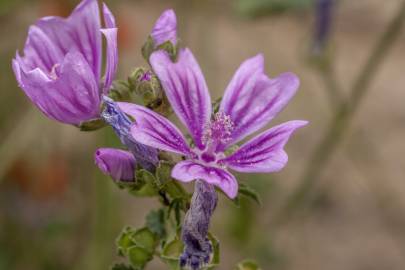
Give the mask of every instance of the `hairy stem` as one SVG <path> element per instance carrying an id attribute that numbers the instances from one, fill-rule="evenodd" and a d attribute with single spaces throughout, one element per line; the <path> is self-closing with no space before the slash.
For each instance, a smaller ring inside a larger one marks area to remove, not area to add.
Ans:
<path id="1" fill-rule="evenodd" d="M 214 186 L 207 183 L 201 180 L 197 180 L 195 184 L 195 189 L 189 209 L 185 216 L 182 231 L 182 239 L 185 245 L 184 251 L 180 258 L 180 263 L 181 267 L 188 266 L 194 270 L 201 269 L 201 267 L 209 262 L 212 251 L 212 247 L 208 237 L 208 233 L 211 217 L 216 207 L 217 201 L 217 195 Z"/>
<path id="2" fill-rule="evenodd" d="M 350 97 L 337 108 L 326 132 L 321 141 L 315 150 L 300 180 L 298 185 L 287 199 L 285 204 L 276 219 L 276 222 L 281 223 L 285 221 L 300 207 L 319 178 L 322 171 L 327 165 L 342 139 L 351 121 L 356 110 L 358 110 L 360 103 L 369 89 L 369 86 L 378 68 L 391 48 L 402 29 L 405 17 L 405 1 L 403 1 L 400 6 L 397 13 L 389 24 L 372 51 L 370 56 L 354 83 L 351 92 Z"/>

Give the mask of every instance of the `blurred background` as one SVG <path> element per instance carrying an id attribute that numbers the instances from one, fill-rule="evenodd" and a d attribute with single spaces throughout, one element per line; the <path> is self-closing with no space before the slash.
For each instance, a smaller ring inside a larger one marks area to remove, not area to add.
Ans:
<path id="1" fill-rule="evenodd" d="M 405 40 L 405 32 L 398 28 L 403 15 L 403 0 L 360 0 L 356 1 L 302 0 L 106 0 L 116 17 L 119 29 L 119 78 L 125 79 L 135 66 L 147 66 L 140 54 L 140 49 L 159 15 L 165 8 L 173 8 L 178 15 L 179 34 L 182 44 L 191 48 L 199 61 L 213 97 L 220 97 L 232 75 L 242 61 L 259 53 L 264 53 L 267 73 L 273 77 L 282 72 L 293 71 L 301 78 L 301 86 L 297 96 L 270 125 L 293 119 L 307 119 L 310 125 L 296 133 L 286 147 L 290 163 L 279 173 L 268 175 L 238 175 L 239 179 L 257 188 L 263 201 L 261 206 L 243 199 L 239 208 L 222 195 L 213 219 L 212 230 L 221 241 L 221 269 L 231 269 L 235 263 L 246 257 L 256 259 L 264 269 L 341 270 L 405 269 Z M 11 60 L 17 49 L 22 49 L 29 25 L 41 16 L 54 15 L 67 16 L 79 0 L 0 0 L 0 7 L 0 219 L 0 269 L 31 270 L 105 270 L 116 260 L 114 240 L 124 225 L 142 226 L 147 212 L 158 205 L 153 199 L 135 198 L 120 190 L 94 166 L 93 155 L 95 148 L 120 146 L 109 127 L 95 133 L 84 133 L 72 127 L 49 120 L 40 113 L 17 86 L 11 67 Z M 146 269 L 165 269 L 164 265 L 156 259 Z"/>

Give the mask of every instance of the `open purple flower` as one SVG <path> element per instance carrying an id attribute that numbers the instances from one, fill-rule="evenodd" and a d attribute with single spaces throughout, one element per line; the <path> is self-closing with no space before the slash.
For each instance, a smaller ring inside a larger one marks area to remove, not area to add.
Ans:
<path id="1" fill-rule="evenodd" d="M 115 181 L 120 182 L 133 182 L 135 177 L 135 173 L 134 172 L 136 164 L 136 161 L 134 157 L 130 152 L 118 149 L 110 148 L 98 148 L 94 155 L 95 163 L 103 173 L 111 176 Z"/>
<path id="2" fill-rule="evenodd" d="M 187 128 L 194 142 L 194 147 L 189 146 L 186 140 L 178 128 L 165 118 L 144 107 L 128 103 L 119 103 L 120 108 L 125 112 L 135 118 L 135 122 L 131 128 L 131 132 L 135 140 L 141 143 L 155 148 L 180 154 L 188 159 L 179 163 L 172 169 L 172 177 L 180 181 L 188 182 L 196 179 L 200 179 L 221 189 L 232 199 L 237 195 L 238 183 L 235 178 L 226 168 L 241 172 L 273 172 L 281 170 L 287 163 L 288 157 L 283 148 L 291 135 L 296 129 L 306 125 L 306 121 L 290 121 L 267 130 L 245 143 L 235 152 L 226 156 L 225 151 L 230 147 L 254 132 L 262 128 L 284 108 L 297 91 L 299 84 L 298 78 L 293 73 L 284 73 L 272 79 L 264 74 L 264 62 L 262 54 L 244 61 L 233 77 L 226 90 L 220 105 L 219 111 L 212 116 L 212 109 L 210 95 L 204 78 L 197 62 L 189 49 L 182 49 L 179 53 L 177 62 L 173 63 L 166 51 L 158 51 L 152 54 L 150 62 L 162 85 L 175 113 Z"/>
<path id="3" fill-rule="evenodd" d="M 100 111 L 101 93 L 107 94 L 109 90 L 117 69 L 118 54 L 117 49 L 117 30 L 114 17 L 106 5 L 103 5 L 103 14 L 106 28 L 101 28 L 100 14 L 97 0 L 83 0 L 68 18 L 54 17 L 43 17 L 30 27 L 24 50 L 24 56 L 16 55 L 12 62 L 13 69 L 19 85 L 35 105 L 48 117 L 64 123 L 77 125 L 84 121 L 99 117 Z M 104 78 L 101 78 L 102 54 L 102 33 L 106 39 L 106 64 Z"/>

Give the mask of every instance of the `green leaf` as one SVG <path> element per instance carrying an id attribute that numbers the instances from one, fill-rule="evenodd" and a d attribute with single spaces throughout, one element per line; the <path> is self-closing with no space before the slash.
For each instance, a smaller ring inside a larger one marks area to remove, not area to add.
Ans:
<path id="1" fill-rule="evenodd" d="M 145 227 L 137 230 L 130 236 L 131 240 L 135 243 L 137 247 L 141 247 L 143 248 L 150 253 L 154 253 L 156 247 L 158 243 L 156 236 L 153 233 L 150 229 Z"/>
<path id="2" fill-rule="evenodd" d="M 241 195 L 243 195 L 253 200 L 258 204 L 261 205 L 261 198 L 257 191 L 252 188 L 249 186 L 243 183 L 240 183 L 239 186 L 238 196 Z"/>
<path id="3" fill-rule="evenodd" d="M 148 262 L 153 258 L 153 255 L 145 249 L 141 247 L 135 246 L 134 246 L 128 249 L 128 258 L 132 266 L 136 269 L 143 269 Z"/>
<path id="4" fill-rule="evenodd" d="M 128 265 L 120 263 L 121 264 L 116 264 L 111 267 L 111 270 L 134 270 L 134 268 Z"/>
<path id="5" fill-rule="evenodd" d="M 251 260 L 245 260 L 241 262 L 236 266 L 235 270 L 261 270 L 261 269 L 257 263 L 255 261 Z"/>
<path id="6" fill-rule="evenodd" d="M 164 238 L 166 234 L 165 221 L 165 214 L 163 209 L 158 209 L 160 210 L 152 210 L 146 217 L 146 226 L 154 233 L 160 238 Z"/>

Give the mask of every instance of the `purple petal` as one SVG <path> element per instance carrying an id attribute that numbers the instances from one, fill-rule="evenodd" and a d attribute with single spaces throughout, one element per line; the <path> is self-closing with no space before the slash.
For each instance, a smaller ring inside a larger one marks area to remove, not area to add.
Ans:
<path id="1" fill-rule="evenodd" d="M 116 23 L 114 15 L 112 13 L 108 7 L 104 2 L 103 4 L 103 11 L 104 21 L 106 28 L 116 28 Z"/>
<path id="2" fill-rule="evenodd" d="M 281 170 L 286 164 L 288 160 L 288 156 L 283 149 L 289 138 L 295 130 L 304 126 L 309 122 L 306 121 L 294 120 L 296 121 L 290 121 L 274 127 L 260 134 L 240 147 L 236 152 L 224 159 L 219 161 L 218 162 L 223 164 L 234 170 L 241 172 L 273 172 Z"/>
<path id="3" fill-rule="evenodd" d="M 264 62 L 262 54 L 244 61 L 236 72 L 226 90 L 221 103 L 220 110 L 229 115 L 234 123 L 234 128 L 231 135 L 232 139 L 221 147 L 224 148 L 229 145 L 236 143 L 248 135 L 258 130 L 264 126 L 278 114 L 295 94 L 299 85 L 299 79 L 292 73 L 284 73 L 273 79 L 271 79 L 264 74 Z"/>
<path id="4" fill-rule="evenodd" d="M 152 37 L 156 46 L 158 46 L 166 42 L 166 41 L 170 41 L 173 45 L 176 45 L 177 41 L 177 22 L 175 12 L 171 9 L 170 9 L 163 12 L 156 22 L 152 31 L 151 34 Z"/>
<path id="5" fill-rule="evenodd" d="M 192 180 L 200 179 L 210 184 L 212 184 L 220 188 L 226 195 L 232 199 L 236 197 L 238 190 L 238 183 L 233 175 L 226 171 L 222 169 L 214 167 L 208 167 L 198 163 L 191 161 L 182 161 L 176 165 L 173 169 L 171 173 L 172 177 L 180 181 L 187 182 L 194 181 Z"/>
<path id="6" fill-rule="evenodd" d="M 96 164 L 104 174 L 111 176 L 114 180 L 119 181 L 133 181 L 135 176 L 134 172 L 136 164 L 136 161 L 134 157 L 130 152 L 112 148 L 99 148 L 95 153 L 94 158 Z"/>
<path id="7" fill-rule="evenodd" d="M 101 62 L 101 35 L 100 30 L 101 26 L 100 21 L 100 14 L 97 0 L 83 0 L 76 8 L 69 17 L 65 19 L 60 17 L 53 16 L 45 17 L 36 22 L 36 26 L 42 29 L 42 30 L 62 53 L 66 54 L 70 51 L 75 50 L 81 52 L 84 57 L 89 64 L 96 78 L 100 78 Z"/>
<path id="8" fill-rule="evenodd" d="M 150 62 L 162 85 L 174 111 L 182 122 L 188 129 L 194 140 L 196 146 L 202 149 L 204 148 L 203 135 L 205 128 L 210 119 L 211 113 L 211 100 L 206 83 L 199 66 L 193 55 L 189 49 L 182 49 L 178 55 L 178 61 L 175 63 L 172 62 L 166 51 L 158 51 L 153 53 L 150 58 Z"/>
<path id="9" fill-rule="evenodd" d="M 152 111 L 142 106 L 129 103 L 119 102 L 118 104 L 120 109 L 135 119 L 135 123 L 131 128 L 131 133 L 134 139 L 139 142 L 146 145 L 163 150 L 186 155 L 190 155 L 191 151 L 187 143 L 180 130 L 167 119 Z"/>
<path id="10" fill-rule="evenodd" d="M 53 77 L 48 76 L 41 69 L 37 68 L 28 72 L 21 68 L 21 62 L 17 59 L 13 59 L 13 69 L 20 86 L 36 106 L 46 115 L 51 118 L 61 122 L 76 125 L 83 121 L 89 120 L 98 116 L 99 110 L 99 103 L 98 86 L 91 69 L 82 55 L 77 52 L 72 52 L 67 54 L 61 66 L 56 66 Z"/>
<path id="11" fill-rule="evenodd" d="M 103 89 L 103 94 L 108 94 L 112 83 L 116 75 L 117 70 L 118 66 L 118 55 L 117 34 L 117 30 L 114 17 L 110 10 L 108 9 L 107 5 L 103 4 L 103 10 L 104 20 L 107 28 L 101 30 L 105 37 L 107 42 L 106 53 L 106 65 L 105 76 L 104 74 L 105 79 Z"/>
<path id="12" fill-rule="evenodd" d="M 19 57 L 19 60 L 22 65 L 22 68 L 26 70 L 31 70 L 37 67 L 41 69 L 45 72 L 50 73 L 55 64 L 60 63 L 63 59 L 64 55 L 62 51 L 58 48 L 42 29 L 34 25 L 29 28 L 28 37 L 25 45 L 24 52 L 24 58 Z"/>

